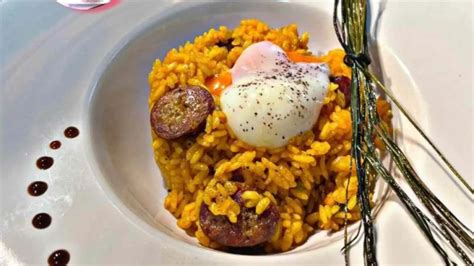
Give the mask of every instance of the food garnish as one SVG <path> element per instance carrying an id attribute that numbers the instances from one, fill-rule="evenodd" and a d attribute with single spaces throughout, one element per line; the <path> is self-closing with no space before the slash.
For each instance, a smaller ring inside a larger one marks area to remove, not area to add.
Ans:
<path id="1" fill-rule="evenodd" d="M 335 0 L 333 21 L 338 40 L 346 52 L 345 63 L 352 68 L 351 99 L 352 134 L 351 155 L 355 163 L 351 166 L 356 169 L 358 181 L 358 197 L 364 234 L 364 256 L 366 265 L 377 265 L 376 236 L 369 198 L 370 189 L 367 181 L 379 175 L 392 189 L 421 229 L 425 236 L 447 265 L 455 264 L 448 254 L 444 246 L 439 242 L 438 237 L 446 244 L 450 246 L 467 265 L 473 265 L 469 255 L 474 246 L 471 230 L 459 220 L 429 188 L 415 170 L 405 154 L 397 144 L 387 126 L 382 120 L 377 112 L 376 99 L 376 89 L 379 88 L 398 108 L 420 134 L 429 144 L 457 178 L 472 194 L 473 190 L 464 179 L 416 123 L 409 113 L 400 103 L 392 92 L 385 87 L 369 69 L 371 62 L 368 51 L 368 41 L 367 0 Z M 381 152 L 376 149 L 376 139 L 381 140 L 390 158 L 395 164 L 398 171 L 427 211 L 420 209 L 400 185 L 400 183 L 382 162 Z M 345 229 L 345 245 L 343 249 L 345 253 L 346 263 L 348 263 L 348 250 L 356 238 L 349 240 Z"/>

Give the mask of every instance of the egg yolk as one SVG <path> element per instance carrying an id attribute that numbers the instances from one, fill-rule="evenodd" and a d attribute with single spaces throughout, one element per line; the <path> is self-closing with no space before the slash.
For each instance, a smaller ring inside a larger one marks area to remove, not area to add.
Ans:
<path id="1" fill-rule="evenodd" d="M 223 90 L 232 84 L 232 76 L 230 72 L 225 72 L 218 75 L 216 75 L 208 79 L 205 84 L 212 94 L 216 96 L 220 96 Z"/>
<path id="2" fill-rule="evenodd" d="M 295 51 L 292 51 L 287 53 L 288 58 L 292 61 L 296 63 L 302 63 L 300 62 L 307 63 L 321 63 L 325 62 L 320 58 L 312 55 L 303 55 Z"/>
<path id="3" fill-rule="evenodd" d="M 216 96 L 220 96 L 223 90 L 232 84 L 232 76 L 230 72 L 225 72 L 214 76 L 210 77 L 212 78 L 207 79 L 205 84 L 209 89 L 212 94 Z M 321 58 L 311 55 L 304 55 L 299 53 L 295 51 L 291 51 L 286 54 L 290 60 L 296 63 L 320 63 L 325 62 Z"/>

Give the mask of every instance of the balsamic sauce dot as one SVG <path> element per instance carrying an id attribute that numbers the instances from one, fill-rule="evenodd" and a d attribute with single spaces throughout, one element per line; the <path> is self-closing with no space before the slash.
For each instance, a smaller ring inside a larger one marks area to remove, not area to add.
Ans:
<path id="1" fill-rule="evenodd" d="M 52 141 L 49 145 L 50 148 L 55 150 L 60 148 L 61 146 L 61 142 L 58 140 L 54 140 L 56 141 Z"/>
<path id="2" fill-rule="evenodd" d="M 54 161 L 55 160 L 51 157 L 47 156 L 44 156 L 37 159 L 36 164 L 39 169 L 44 170 L 48 169 L 53 165 Z"/>
<path id="3" fill-rule="evenodd" d="M 48 188 L 48 184 L 42 181 L 37 181 L 32 183 L 28 186 L 28 193 L 32 196 L 39 196 L 45 193 Z"/>
<path id="4" fill-rule="evenodd" d="M 48 265 L 55 265 L 62 266 L 67 265 L 68 262 L 69 264 L 70 256 L 69 252 L 63 249 L 62 249 L 54 251 L 49 257 L 48 260 Z"/>
<path id="5" fill-rule="evenodd" d="M 35 228 L 40 229 L 44 229 L 48 227 L 51 223 L 52 219 L 50 215 L 46 213 L 39 213 L 33 217 L 32 223 Z"/>
<path id="6" fill-rule="evenodd" d="M 78 136 L 79 134 L 79 130 L 75 127 L 71 127 L 73 126 L 66 128 L 64 132 L 64 135 L 68 138 L 74 138 Z"/>

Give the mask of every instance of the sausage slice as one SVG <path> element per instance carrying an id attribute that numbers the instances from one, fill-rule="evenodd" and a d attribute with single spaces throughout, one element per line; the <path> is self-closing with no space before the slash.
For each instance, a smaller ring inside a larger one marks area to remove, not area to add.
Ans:
<path id="1" fill-rule="evenodd" d="M 193 132 L 197 131 L 206 120 L 207 116 L 212 113 L 215 107 L 212 95 L 206 90 L 197 86 L 187 86 L 185 87 L 179 87 L 170 91 L 165 94 L 156 102 L 151 111 L 150 118 L 151 124 L 154 131 L 159 137 L 170 140 L 175 139 Z"/>
<path id="2" fill-rule="evenodd" d="M 223 215 L 213 215 L 206 204 L 202 203 L 200 211 L 200 224 L 203 231 L 209 238 L 222 245 L 233 247 L 248 247 L 255 246 L 270 240 L 274 233 L 278 222 L 280 218 L 279 212 L 276 206 L 272 202 L 269 206 L 262 214 L 258 215 L 255 212 L 255 208 L 246 208 L 241 197 L 244 190 L 239 188 L 239 190 L 233 195 L 233 199 L 239 204 L 241 211 L 237 218 L 237 223 L 232 223 Z"/>
<path id="3" fill-rule="evenodd" d="M 338 90 L 342 92 L 344 94 L 346 103 L 346 106 L 350 105 L 351 95 L 351 79 L 347 77 L 343 76 L 338 76 L 334 77 L 331 77 L 331 82 L 338 84 Z"/>

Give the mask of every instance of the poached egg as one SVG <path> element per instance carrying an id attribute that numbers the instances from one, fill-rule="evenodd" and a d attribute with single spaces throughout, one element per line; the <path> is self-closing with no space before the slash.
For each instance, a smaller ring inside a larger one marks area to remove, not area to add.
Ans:
<path id="1" fill-rule="evenodd" d="M 257 147 L 276 148 L 285 146 L 291 138 L 311 129 L 317 121 L 329 84 L 329 69 L 326 64 L 316 63 L 293 63 L 280 47 L 267 40 L 254 44 L 245 49 L 231 70 L 232 84 L 224 90 L 220 98 L 222 111 L 226 114 L 228 126 L 240 140 Z"/>

